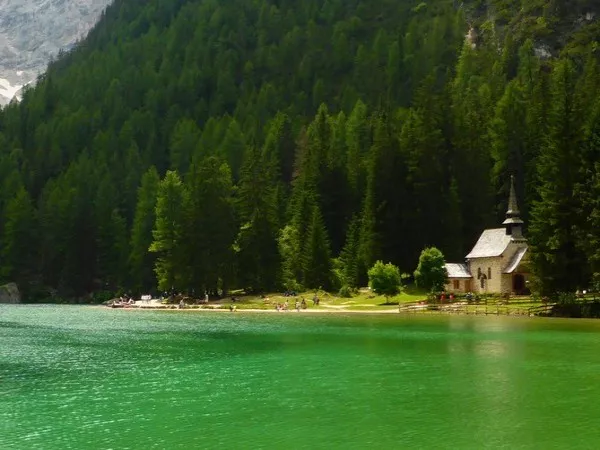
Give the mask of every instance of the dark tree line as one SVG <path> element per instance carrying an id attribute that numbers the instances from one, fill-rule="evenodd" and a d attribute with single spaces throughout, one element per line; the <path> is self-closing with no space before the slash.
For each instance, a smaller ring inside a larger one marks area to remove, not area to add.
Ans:
<path id="1" fill-rule="evenodd" d="M 366 284 L 367 270 L 378 260 L 393 262 L 405 272 L 413 272 L 421 249 L 436 245 L 448 259 L 461 259 L 483 228 L 499 224 L 506 201 L 510 175 L 515 175 L 540 290 L 551 292 L 583 288 L 600 279 L 600 105 L 595 22 L 581 22 L 577 29 L 566 28 L 575 15 L 595 10 L 583 0 L 568 9 L 559 2 L 531 1 L 524 10 L 502 0 L 493 1 L 495 22 L 478 2 L 362 0 L 262 0 L 141 2 L 118 0 L 107 9 L 97 27 L 72 51 L 60 56 L 21 101 L 0 111 L 0 281 L 17 281 L 31 299 L 46 297 L 51 292 L 77 297 L 95 291 L 174 289 L 198 292 L 244 288 L 253 290 L 351 287 Z"/>

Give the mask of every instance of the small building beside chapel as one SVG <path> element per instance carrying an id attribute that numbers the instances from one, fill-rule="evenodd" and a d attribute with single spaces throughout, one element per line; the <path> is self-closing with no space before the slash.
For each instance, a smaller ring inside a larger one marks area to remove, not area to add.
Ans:
<path id="1" fill-rule="evenodd" d="M 505 220 L 502 228 L 484 230 L 476 244 L 467 256 L 464 263 L 447 263 L 448 281 L 445 287 L 447 292 L 468 293 L 490 293 L 520 295 L 525 294 L 528 290 L 526 284 L 529 273 L 527 266 L 527 241 L 523 235 L 523 222 L 520 218 L 513 178 L 511 176 L 511 186 L 508 207 Z"/>

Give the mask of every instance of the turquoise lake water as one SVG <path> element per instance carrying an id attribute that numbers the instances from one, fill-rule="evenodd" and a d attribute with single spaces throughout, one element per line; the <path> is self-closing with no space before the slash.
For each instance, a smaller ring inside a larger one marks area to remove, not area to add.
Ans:
<path id="1" fill-rule="evenodd" d="M 447 448 L 567 449 L 600 447 L 600 321 L 490 317 L 371 315 L 319 315 L 303 313 L 214 313 L 131 311 L 69 306 L 0 306 L 0 449 L 79 449 L 246 448 L 250 449 Z"/>

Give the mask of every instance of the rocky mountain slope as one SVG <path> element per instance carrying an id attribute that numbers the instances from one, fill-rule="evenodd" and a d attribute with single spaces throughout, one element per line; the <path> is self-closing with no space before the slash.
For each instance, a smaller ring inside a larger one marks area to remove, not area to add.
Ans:
<path id="1" fill-rule="evenodd" d="M 110 0 L 0 0 L 0 105 L 5 104 L 19 91 L 22 86 L 34 81 L 38 74 L 44 71 L 48 62 L 61 49 L 68 49 L 92 27 Z"/>

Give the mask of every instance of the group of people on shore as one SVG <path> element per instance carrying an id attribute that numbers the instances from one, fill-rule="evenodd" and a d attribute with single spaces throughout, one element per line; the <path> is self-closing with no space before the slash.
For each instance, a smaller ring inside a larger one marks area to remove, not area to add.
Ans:
<path id="1" fill-rule="evenodd" d="M 131 296 L 127 295 L 123 296 L 120 296 L 119 299 L 119 303 L 125 305 L 133 305 L 135 304 L 135 300 Z"/>
<path id="2" fill-rule="evenodd" d="M 301 309 L 307 309 L 307 304 L 305 299 L 301 297 L 301 302 L 300 300 L 296 300 L 295 304 L 295 308 L 298 313 Z M 276 310 L 279 311 L 288 311 L 289 309 L 289 303 L 287 299 L 284 303 L 277 303 L 276 306 Z"/>

